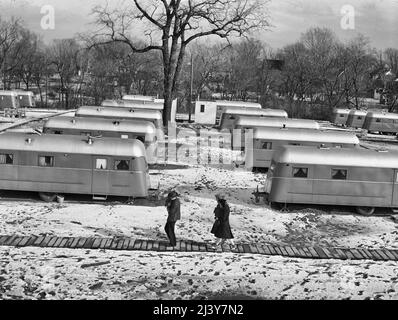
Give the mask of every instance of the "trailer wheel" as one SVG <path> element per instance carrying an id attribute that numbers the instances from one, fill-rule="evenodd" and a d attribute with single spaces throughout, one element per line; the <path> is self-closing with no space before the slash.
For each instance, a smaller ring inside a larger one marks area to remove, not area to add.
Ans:
<path id="1" fill-rule="evenodd" d="M 357 213 L 358 213 L 364 216 L 369 216 L 373 215 L 374 211 L 375 213 L 375 208 L 373 207 L 356 207 L 356 209 Z"/>
<path id="2" fill-rule="evenodd" d="M 44 193 L 40 192 L 39 195 L 40 199 L 44 201 L 45 202 L 54 202 L 56 198 L 56 194 L 52 193 Z"/>

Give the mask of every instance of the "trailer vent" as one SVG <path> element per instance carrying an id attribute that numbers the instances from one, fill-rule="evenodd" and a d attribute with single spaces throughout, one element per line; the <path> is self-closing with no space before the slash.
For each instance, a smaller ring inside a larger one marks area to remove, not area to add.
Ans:
<path id="1" fill-rule="evenodd" d="M 330 150 L 330 147 L 328 147 L 324 144 L 321 144 L 319 147 L 319 149 L 324 150 Z"/>

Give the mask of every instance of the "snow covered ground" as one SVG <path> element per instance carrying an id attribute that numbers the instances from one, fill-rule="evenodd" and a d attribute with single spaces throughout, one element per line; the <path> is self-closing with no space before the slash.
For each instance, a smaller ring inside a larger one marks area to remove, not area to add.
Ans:
<path id="1" fill-rule="evenodd" d="M 192 299 L 217 298 L 222 299 L 236 297 L 251 299 L 398 299 L 398 262 L 312 260 L 230 254 L 190 253 L 170 253 L 24 248 L 4 248 L 0 249 L 0 298 L 5 299 Z M 398 248 L 398 225 L 389 215 L 366 217 L 359 216 L 345 208 L 296 206 L 286 213 L 277 212 L 262 204 L 255 204 L 252 193 L 257 187 L 262 185 L 267 177 L 263 174 L 254 174 L 231 165 L 221 166 L 188 165 L 181 163 L 151 170 L 151 180 L 154 187 L 159 186 L 161 195 L 174 188 L 181 194 L 182 210 L 182 220 L 177 224 L 176 233 L 178 239 L 210 242 L 214 240 L 210 232 L 213 221 L 213 211 L 216 204 L 214 197 L 215 193 L 224 192 L 231 207 L 231 225 L 237 243 L 264 243 L 370 248 Z M 140 239 L 166 240 L 163 229 L 167 215 L 162 201 L 139 200 L 133 205 L 118 203 L 81 204 L 77 203 L 51 204 L 21 200 L 0 202 L 0 235 L 15 235 L 101 236 L 105 237 L 124 236 Z M 201 151 L 206 155 L 235 159 L 238 155 L 228 151 L 210 147 Z M 176 143 L 184 143 L 177 138 Z"/>

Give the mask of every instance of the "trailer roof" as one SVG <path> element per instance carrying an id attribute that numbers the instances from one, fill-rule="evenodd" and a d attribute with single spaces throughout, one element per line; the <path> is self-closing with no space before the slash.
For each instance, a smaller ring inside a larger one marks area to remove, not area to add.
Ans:
<path id="1" fill-rule="evenodd" d="M 123 157 L 142 157 L 146 154 L 144 144 L 140 141 L 133 139 L 105 138 L 92 138 L 92 144 L 87 143 L 90 138 L 76 135 L 57 135 L 47 134 L 39 135 L 35 134 L 13 133 L 4 133 L 0 135 L 0 150 L 11 151 L 27 151 L 40 152 L 50 154 L 58 153 L 67 154 L 76 154 L 97 155 Z"/>
<path id="2" fill-rule="evenodd" d="M 339 167 L 363 167 L 386 168 L 391 168 L 398 169 L 398 152 L 395 151 L 381 152 L 374 150 L 355 148 L 350 149 L 338 148 L 320 148 L 310 147 L 282 146 L 274 153 L 273 160 L 278 163 L 293 164 L 323 165 Z"/>
<path id="3" fill-rule="evenodd" d="M 260 118 L 249 117 L 239 116 L 235 123 L 235 126 L 250 127 L 277 127 L 282 128 L 285 126 L 289 128 L 302 128 L 319 130 L 320 126 L 318 122 L 312 120 L 298 119 L 269 118 Z"/>
<path id="4" fill-rule="evenodd" d="M 367 111 L 359 110 L 351 110 L 349 114 L 349 115 L 358 116 L 365 116 L 369 113 Z"/>
<path id="5" fill-rule="evenodd" d="M 367 112 L 367 117 L 370 118 L 388 119 L 391 119 L 398 120 L 398 114 L 391 113 L 375 112 L 369 112 L 368 114 Z"/>
<path id="6" fill-rule="evenodd" d="M 196 101 L 196 104 L 215 104 L 216 106 L 238 108 L 255 108 L 260 109 L 262 108 L 261 104 L 252 102 L 234 101 L 217 100 L 213 101 Z"/>
<path id="7" fill-rule="evenodd" d="M 352 144 L 359 145 L 360 142 L 358 138 L 355 134 L 347 132 L 333 131 L 325 131 L 309 129 L 290 128 L 286 129 L 278 128 L 265 128 L 260 128 L 254 129 L 253 136 L 254 139 L 257 139 L 273 141 L 306 141 L 324 143 L 333 143 Z"/>
<path id="8" fill-rule="evenodd" d="M 138 118 L 147 119 L 162 120 L 162 115 L 159 111 L 155 110 L 137 110 L 132 108 L 118 107 L 111 107 L 89 106 L 84 106 L 79 108 L 76 112 L 76 116 L 83 116 L 87 115 L 89 116 L 108 117 L 110 118 L 115 117 Z"/>
<path id="9" fill-rule="evenodd" d="M 353 110 L 349 109 L 335 109 L 334 108 L 333 113 L 338 114 L 348 114 Z"/>
<path id="10" fill-rule="evenodd" d="M 147 101 L 139 102 L 134 101 L 112 100 L 104 100 L 101 105 L 101 106 L 106 107 L 118 107 L 125 108 L 140 109 L 157 110 L 162 111 L 164 108 L 164 104 L 151 101 L 145 102 Z"/>
<path id="11" fill-rule="evenodd" d="M 238 109 L 229 107 L 224 109 L 223 114 L 240 115 L 255 115 L 264 116 L 275 117 L 288 118 L 288 114 L 285 110 L 273 109 L 256 109 L 252 108 L 248 109 Z"/>
<path id="12" fill-rule="evenodd" d="M 0 96 L 18 96 L 18 93 L 14 91 L 6 90 L 0 90 Z"/>
<path id="13" fill-rule="evenodd" d="M 105 131 L 124 132 L 144 133 L 149 134 L 156 134 L 156 128 L 153 123 L 148 121 L 138 120 L 114 120 L 102 118 L 70 117 L 63 116 L 51 118 L 44 123 L 44 128 L 63 129 L 91 130 Z"/>

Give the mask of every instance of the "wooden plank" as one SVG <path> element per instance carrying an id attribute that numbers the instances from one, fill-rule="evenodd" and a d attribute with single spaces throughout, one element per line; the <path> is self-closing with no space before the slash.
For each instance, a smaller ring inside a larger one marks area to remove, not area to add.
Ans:
<path id="1" fill-rule="evenodd" d="M 88 241 L 88 238 L 82 237 L 80 237 L 78 243 L 76 247 L 77 248 L 81 249 L 84 248 L 85 243 Z"/>
<path id="2" fill-rule="evenodd" d="M 102 241 L 102 238 L 96 238 L 94 242 L 93 241 L 92 249 L 97 249 L 99 248 Z"/>
<path id="3" fill-rule="evenodd" d="M 160 246 L 159 242 L 158 241 L 154 241 L 153 245 L 153 249 L 154 251 L 158 251 Z"/>
<path id="4" fill-rule="evenodd" d="M 124 239 L 120 239 L 117 244 L 116 249 L 118 250 L 122 250 L 124 243 L 126 240 Z"/>
<path id="5" fill-rule="evenodd" d="M 227 253 L 231 252 L 231 247 L 227 244 L 223 244 L 222 247 L 221 246 L 223 252 Z"/>
<path id="6" fill-rule="evenodd" d="M 283 256 L 288 257 L 289 257 L 289 255 L 287 251 L 284 247 L 280 246 L 279 248 L 281 251 Z"/>
<path id="7" fill-rule="evenodd" d="M 359 251 L 355 249 L 352 249 L 350 250 L 352 254 L 353 254 L 356 259 L 361 260 L 365 259 L 365 258 Z"/>
<path id="8" fill-rule="evenodd" d="M 145 250 L 146 252 L 148 244 L 147 241 L 143 240 L 145 241 L 142 241 L 141 250 Z"/>
<path id="9" fill-rule="evenodd" d="M 7 240 L 9 237 L 10 236 L 1 236 L 0 239 L 0 246 L 4 245 L 4 244 Z"/>
<path id="10" fill-rule="evenodd" d="M 354 257 L 353 253 L 351 253 L 349 249 L 345 249 L 343 250 L 346 255 L 348 259 L 353 260 L 355 260 L 355 255 Z"/>
<path id="11" fill-rule="evenodd" d="M 214 249 L 212 244 L 206 244 L 206 248 L 207 252 L 213 253 L 217 251 Z"/>
<path id="12" fill-rule="evenodd" d="M 265 255 L 272 255 L 270 248 L 268 245 L 265 245 L 261 246 L 262 249 L 263 250 Z"/>
<path id="13" fill-rule="evenodd" d="M 15 238 L 12 242 L 11 244 L 10 242 L 10 246 L 14 246 L 14 247 L 18 246 L 18 244 L 22 241 L 23 237 L 19 236 Z"/>
<path id="14" fill-rule="evenodd" d="M 187 241 L 186 244 L 186 251 L 188 252 L 192 252 L 192 246 L 191 242 Z"/>
<path id="15" fill-rule="evenodd" d="M 112 242 L 109 248 L 109 250 L 116 250 L 118 245 L 118 243 L 120 239 L 118 239 L 114 238 L 113 240 L 112 238 Z"/>
<path id="16" fill-rule="evenodd" d="M 58 239 L 58 237 L 54 236 L 52 237 L 51 237 L 50 241 L 47 243 L 47 247 L 53 247 L 55 243 Z"/>
<path id="17" fill-rule="evenodd" d="M 322 248 L 328 259 L 334 259 L 334 257 L 330 250 L 326 248 Z"/>
<path id="18" fill-rule="evenodd" d="M 299 252 L 299 257 L 302 258 L 307 258 L 308 256 L 306 253 L 302 248 L 298 247 L 292 247 L 295 249 Z"/>
<path id="19" fill-rule="evenodd" d="M 316 248 L 310 247 L 307 248 L 311 254 L 313 258 L 319 259 L 321 257 L 317 254 L 319 253 L 314 249 Z"/>
<path id="20" fill-rule="evenodd" d="M 166 247 L 166 251 L 169 252 L 173 252 L 174 251 L 174 247 L 173 247 L 169 244 L 167 244 Z M 197 249 L 196 251 L 198 251 Z"/>
<path id="21" fill-rule="evenodd" d="M 31 237 L 29 236 L 25 236 L 27 237 L 23 237 L 22 241 L 18 244 L 18 247 L 25 247 L 27 244 L 31 239 Z"/>
<path id="22" fill-rule="evenodd" d="M 369 251 L 365 249 L 356 249 L 365 257 L 366 257 L 367 260 L 373 260 L 373 258 Z"/>
<path id="23" fill-rule="evenodd" d="M 181 246 L 180 244 L 181 248 L 181 251 L 184 252 L 187 250 L 187 245 L 185 241 L 181 241 Z M 207 249 L 207 244 L 206 246 L 206 251 Z"/>
<path id="24" fill-rule="evenodd" d="M 251 248 L 248 244 L 243 244 L 243 249 L 245 254 L 246 253 L 250 254 L 252 253 Z"/>
<path id="25" fill-rule="evenodd" d="M 100 249 L 103 250 L 107 250 L 109 249 L 111 245 L 113 240 L 110 238 L 105 238 L 101 240 Z"/>
<path id="26" fill-rule="evenodd" d="M 54 247 L 59 247 L 61 243 L 64 238 L 60 237 L 59 236 L 53 246 Z"/>
<path id="27" fill-rule="evenodd" d="M 74 249 L 77 247 L 79 240 L 79 239 L 77 236 L 76 238 L 72 238 L 71 237 L 72 241 L 69 247 L 69 248 Z"/>
<path id="28" fill-rule="evenodd" d="M 37 237 L 35 236 L 31 236 L 29 240 L 26 244 L 25 246 L 27 247 L 31 247 L 34 242 L 36 241 Z"/>
<path id="29" fill-rule="evenodd" d="M 91 249 L 93 244 L 95 240 L 95 238 L 88 238 L 83 247 L 85 249 Z"/>
<path id="30" fill-rule="evenodd" d="M 124 241 L 122 248 L 122 250 L 126 251 L 127 250 L 128 250 L 130 244 L 130 240 L 131 241 L 133 240 L 128 238 Z"/>
<path id="31" fill-rule="evenodd" d="M 166 250 L 166 243 L 165 242 L 161 242 L 160 244 L 159 242 L 159 251 L 161 252 L 165 252 Z"/>
<path id="32" fill-rule="evenodd" d="M 152 251 L 153 245 L 153 241 L 151 240 L 152 241 L 148 241 L 147 251 L 148 249 L 148 251 Z M 180 245 L 178 246 L 181 246 L 181 242 L 177 243 Z"/>
<path id="33" fill-rule="evenodd" d="M 398 250 L 389 250 L 391 254 L 393 254 L 397 261 L 398 259 Z"/>
<path id="34" fill-rule="evenodd" d="M 287 246 L 286 248 L 285 246 L 285 250 L 286 250 L 288 255 L 290 256 L 288 257 L 300 257 L 300 253 L 295 247 L 291 247 Z"/>
<path id="35" fill-rule="evenodd" d="M 40 236 L 33 242 L 32 246 L 40 246 L 40 245 L 43 241 L 45 238 L 45 236 Z"/>
<path id="36" fill-rule="evenodd" d="M 335 250 L 339 256 L 341 260 L 347 260 L 348 258 L 344 251 L 342 249 L 338 248 L 335 249 Z"/>
<path id="37" fill-rule="evenodd" d="M 388 250 L 387 249 L 383 249 L 382 251 L 390 260 L 395 261 L 396 259 L 394 255 Z"/>
<path id="38" fill-rule="evenodd" d="M 206 248 L 206 244 L 200 244 L 199 249 L 200 252 L 206 252 L 207 251 Z"/>
<path id="39" fill-rule="evenodd" d="M 245 253 L 245 251 L 243 245 L 239 244 L 237 247 L 239 253 L 243 253 L 241 254 Z"/>
<path id="40" fill-rule="evenodd" d="M 379 261 L 384 259 L 375 251 L 377 250 L 372 249 L 370 250 L 369 251 L 369 252 L 372 256 L 372 260 Z"/>
<path id="41" fill-rule="evenodd" d="M 277 254 L 277 255 L 282 256 L 283 255 L 279 247 L 277 246 L 273 246 L 274 249 Z"/>
<path id="42" fill-rule="evenodd" d="M 9 237 L 8 237 L 6 241 L 4 243 L 5 246 L 9 246 L 11 242 L 12 243 L 13 242 L 15 238 L 16 238 L 18 237 L 14 235 Z"/>
<path id="43" fill-rule="evenodd" d="M 258 245 L 256 246 L 259 253 L 259 254 L 264 255 L 265 255 L 265 251 L 263 247 L 264 246 Z"/>
<path id="44" fill-rule="evenodd" d="M 338 252 L 333 248 L 329 248 L 328 250 L 331 254 L 334 260 L 335 259 L 340 259 L 340 256 Z"/>
<path id="45" fill-rule="evenodd" d="M 376 251 L 378 255 L 382 257 L 383 260 L 387 261 L 390 259 L 381 251 L 383 250 L 378 249 L 374 250 Z"/>
<path id="46" fill-rule="evenodd" d="M 312 259 L 314 258 L 313 256 L 307 247 L 303 247 L 302 249 L 305 254 L 306 254 L 308 258 Z"/>
<path id="47" fill-rule="evenodd" d="M 72 245 L 76 239 L 77 238 L 72 237 L 68 237 L 70 238 L 67 238 L 67 241 L 64 247 L 67 248 L 71 248 L 72 246 Z"/>
<path id="48" fill-rule="evenodd" d="M 196 243 L 192 243 L 192 251 L 197 252 L 199 251 L 199 245 Z"/>
<path id="49" fill-rule="evenodd" d="M 273 246 L 269 245 L 266 246 L 270 252 L 271 255 L 277 255 L 277 253 Z"/>
<path id="50" fill-rule="evenodd" d="M 250 249 L 253 254 L 258 254 L 259 252 L 256 246 L 254 245 L 250 245 Z"/>
<path id="51" fill-rule="evenodd" d="M 325 253 L 322 248 L 318 247 L 314 247 L 314 249 L 317 253 L 320 258 L 323 259 L 328 259 L 327 255 Z"/>

